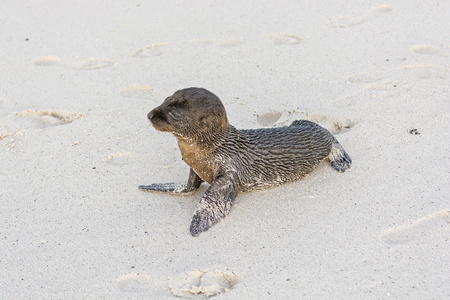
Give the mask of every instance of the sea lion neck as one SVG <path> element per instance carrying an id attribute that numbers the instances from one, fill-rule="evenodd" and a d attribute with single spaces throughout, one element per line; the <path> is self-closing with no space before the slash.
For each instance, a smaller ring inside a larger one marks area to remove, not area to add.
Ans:
<path id="1" fill-rule="evenodd" d="M 226 120 L 226 124 L 222 124 L 222 126 L 218 128 L 207 128 L 209 130 L 199 131 L 192 135 L 188 137 L 184 137 L 175 135 L 179 143 L 183 143 L 198 147 L 200 148 L 211 149 L 211 150 L 219 146 L 229 137 L 233 127 Z"/>
<path id="2" fill-rule="evenodd" d="M 214 178 L 219 170 L 218 166 L 215 162 L 215 150 L 219 147 L 229 138 L 232 127 L 228 126 L 219 130 L 209 131 L 205 134 L 200 134 L 187 138 L 178 136 L 177 139 L 178 145 L 183 159 L 195 172 L 203 180 L 212 185 Z"/>

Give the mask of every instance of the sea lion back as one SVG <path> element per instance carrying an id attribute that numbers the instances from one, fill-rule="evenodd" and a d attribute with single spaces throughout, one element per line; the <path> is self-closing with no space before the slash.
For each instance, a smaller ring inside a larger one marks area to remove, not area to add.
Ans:
<path id="1" fill-rule="evenodd" d="M 231 135 L 232 145 L 228 144 L 227 149 L 233 148 L 237 149 L 231 159 L 237 165 L 236 169 L 240 170 L 238 175 L 243 191 L 247 191 L 287 183 L 301 178 L 309 173 L 322 161 L 329 155 L 332 148 L 333 141 L 333 137 L 330 132 L 317 124 L 306 120 L 299 120 L 286 127 L 239 130 L 235 132 Z"/>

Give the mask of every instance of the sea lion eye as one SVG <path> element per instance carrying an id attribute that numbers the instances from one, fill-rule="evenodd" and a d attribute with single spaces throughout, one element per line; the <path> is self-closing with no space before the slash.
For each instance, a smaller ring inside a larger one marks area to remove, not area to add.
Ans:
<path id="1" fill-rule="evenodd" d="M 169 114 L 168 115 L 175 120 L 179 120 L 181 117 L 182 116 L 178 113 L 171 111 L 167 113 Z"/>

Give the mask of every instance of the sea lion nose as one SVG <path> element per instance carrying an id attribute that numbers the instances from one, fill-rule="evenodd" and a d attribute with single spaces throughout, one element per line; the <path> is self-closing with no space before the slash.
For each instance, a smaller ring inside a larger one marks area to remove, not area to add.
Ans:
<path id="1" fill-rule="evenodd" d="M 150 122 L 151 120 L 154 115 L 154 110 L 150 111 L 147 115 L 147 117 Z"/>
<path id="2" fill-rule="evenodd" d="M 158 108 L 156 108 L 152 110 L 147 114 L 147 117 L 152 124 L 154 124 L 154 122 L 162 121 L 166 121 L 165 115 L 164 114 L 162 110 Z"/>

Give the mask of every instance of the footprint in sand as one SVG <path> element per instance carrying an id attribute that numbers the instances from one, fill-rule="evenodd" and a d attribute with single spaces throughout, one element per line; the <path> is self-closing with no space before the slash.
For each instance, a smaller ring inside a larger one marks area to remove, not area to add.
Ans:
<path id="1" fill-rule="evenodd" d="M 242 39 L 227 39 L 229 40 L 225 40 L 219 43 L 220 46 L 225 47 L 232 47 L 237 46 L 243 43 L 245 41 Z"/>
<path id="2" fill-rule="evenodd" d="M 371 8 L 363 14 L 357 17 L 352 18 L 344 16 L 345 17 L 339 17 L 332 20 L 327 23 L 328 26 L 333 27 L 340 28 L 344 28 L 351 27 L 363 24 L 366 21 L 374 17 L 379 15 L 390 11 L 393 9 L 391 6 L 385 5 L 380 5 Z"/>
<path id="3" fill-rule="evenodd" d="M 88 58 L 84 59 L 74 62 L 65 62 L 60 60 L 62 59 L 57 56 L 44 56 L 37 58 L 33 63 L 38 66 L 65 66 L 69 67 L 73 69 L 84 70 L 92 70 L 106 68 L 111 66 L 115 64 L 115 60 L 108 58 Z"/>
<path id="4" fill-rule="evenodd" d="M 154 97 L 154 89 L 150 87 L 142 85 L 133 85 L 123 89 L 120 91 L 120 95 L 127 98 L 150 99 Z"/>
<path id="5" fill-rule="evenodd" d="M 389 80 L 385 80 L 367 84 L 362 88 L 351 94 L 335 98 L 330 102 L 336 107 L 341 108 L 348 107 L 354 104 L 359 100 L 357 99 L 366 98 L 369 96 L 374 97 L 373 95 L 377 95 L 377 100 L 381 97 L 380 93 L 386 94 L 390 94 L 399 87 L 403 87 L 404 88 L 410 85 L 407 81 L 403 80 L 393 81 Z"/>
<path id="6" fill-rule="evenodd" d="M 166 280 L 161 276 L 157 276 L 148 274 L 125 274 L 115 279 L 112 283 L 116 288 L 122 292 L 129 293 L 144 293 L 151 298 L 156 299 L 170 296 L 170 291 L 175 296 L 183 298 L 208 298 L 222 294 L 235 287 L 240 279 L 234 272 L 228 271 L 223 271 L 194 270 L 182 273 Z"/>
<path id="7" fill-rule="evenodd" d="M 373 71 L 371 72 L 362 72 L 353 74 L 348 77 L 347 80 L 352 83 L 369 83 L 381 80 L 383 77 L 383 72 L 385 71 Z"/>
<path id="8" fill-rule="evenodd" d="M 349 131 L 351 128 L 355 126 L 356 122 L 351 120 L 347 118 L 341 118 L 316 114 L 315 113 L 305 112 L 305 119 L 319 124 L 323 127 L 330 131 L 334 135 L 335 135 Z"/>
<path id="9" fill-rule="evenodd" d="M 366 72 L 356 73 L 351 75 L 346 79 L 350 82 L 356 84 L 365 84 L 365 85 L 352 94 L 339 97 L 331 101 L 335 107 L 347 107 L 352 105 L 359 100 L 357 99 L 365 98 L 369 95 L 378 95 L 380 93 L 389 94 L 393 93 L 395 89 L 412 87 L 416 81 L 420 80 L 437 79 L 447 80 L 450 73 L 450 67 L 443 65 L 419 64 L 411 64 L 385 70 Z"/>
<path id="10" fill-rule="evenodd" d="M 265 127 L 271 127 L 279 120 L 282 115 L 282 113 L 274 111 L 273 111 L 258 115 L 257 116 L 257 122 L 261 125 Z"/>
<path id="11" fill-rule="evenodd" d="M 268 36 L 273 40 L 275 44 L 282 45 L 296 45 L 303 42 L 303 39 L 298 36 L 291 34 L 273 34 Z"/>
<path id="12" fill-rule="evenodd" d="M 157 43 L 146 46 L 138 50 L 132 54 L 132 57 L 139 58 L 143 58 L 151 56 L 159 56 L 163 55 L 164 51 L 163 50 L 165 46 L 169 45 L 169 43 L 164 42 L 162 43 Z"/>
<path id="13" fill-rule="evenodd" d="M 240 279 L 234 272 L 228 271 L 227 272 L 221 271 L 193 270 L 188 272 L 182 273 L 174 277 L 169 278 L 169 287 L 174 296 L 185 298 L 208 298 L 222 294 L 234 288 Z"/>
<path id="14" fill-rule="evenodd" d="M 28 110 L 23 112 L 10 115 L 0 120 L 0 140 L 8 136 L 12 136 L 24 129 L 35 128 L 41 129 L 49 127 L 67 124 L 85 116 L 84 114 L 75 112 L 70 112 L 55 110 Z"/>
<path id="15" fill-rule="evenodd" d="M 109 67 L 115 64 L 115 60 L 108 58 L 88 58 L 86 59 L 80 60 L 80 61 L 67 64 L 70 67 L 74 69 L 79 69 L 90 70 L 101 69 Z"/>
<path id="16" fill-rule="evenodd" d="M 391 228 L 383 231 L 376 236 L 383 241 L 390 244 L 402 244 L 419 238 L 423 236 L 428 236 L 433 234 L 437 234 L 441 233 L 448 234 L 450 231 L 449 225 L 450 225 L 450 210 L 443 210 L 433 213 L 429 214 L 417 219 L 409 224 Z"/>
<path id="17" fill-rule="evenodd" d="M 41 57 L 40 57 L 34 61 L 34 64 L 38 66 L 53 66 L 58 65 L 61 59 L 57 56 L 43 56 Z"/>
<path id="18" fill-rule="evenodd" d="M 73 112 L 69 112 L 56 110 L 28 110 L 21 113 L 17 113 L 14 115 L 24 117 L 30 121 L 35 125 L 32 127 L 42 128 L 59 125 L 62 125 L 70 123 L 85 116 L 85 114 Z"/>
<path id="19" fill-rule="evenodd" d="M 321 115 L 309 112 L 305 112 L 287 111 L 282 113 L 280 112 L 273 111 L 261 115 L 257 115 L 257 122 L 261 125 L 265 127 L 276 127 L 289 126 L 292 122 L 296 120 L 303 119 L 311 121 L 317 123 L 328 130 L 333 134 L 346 133 L 357 123 L 347 118 L 341 118 Z"/>
<path id="20" fill-rule="evenodd" d="M 111 165 L 117 166 L 121 166 L 129 164 L 137 163 L 141 161 L 140 157 L 135 153 L 129 152 L 118 152 L 108 156 L 106 159 L 106 162 Z"/>
<path id="21" fill-rule="evenodd" d="M 438 65 L 424 64 L 411 64 L 390 69 L 379 71 L 366 72 L 358 73 L 352 75 L 348 77 L 348 81 L 352 83 L 370 83 L 385 80 L 383 81 L 389 80 L 393 81 L 403 79 L 424 79 L 439 78 L 444 79 L 450 72 L 450 67 L 442 66 Z"/>
<path id="22" fill-rule="evenodd" d="M 210 39 L 193 39 L 195 40 L 191 40 L 185 41 L 185 43 L 190 44 L 197 45 L 201 45 L 206 46 L 214 44 L 214 41 Z"/>
<path id="23" fill-rule="evenodd" d="M 440 49 L 431 45 L 416 45 L 412 47 L 411 46 L 411 51 L 418 54 L 435 55 L 440 53 Z"/>
<path id="24" fill-rule="evenodd" d="M 240 45 L 244 43 L 250 41 L 240 38 L 236 38 L 228 39 L 217 42 L 211 39 L 204 38 L 202 39 L 198 39 L 188 40 L 176 42 L 171 43 L 165 42 L 156 43 L 145 46 L 139 49 L 132 54 L 132 57 L 139 58 L 144 58 L 152 56 L 160 56 L 164 54 L 164 50 L 168 45 L 172 45 L 183 44 L 187 46 L 206 46 L 217 45 L 226 48 L 232 48 Z M 294 34 L 282 33 L 273 34 L 257 37 L 254 39 L 267 39 L 268 36 L 275 44 L 280 45 L 296 45 L 305 41 L 300 37 Z"/>
<path id="25" fill-rule="evenodd" d="M 148 295 L 152 295 L 154 300 L 164 296 L 170 296 L 167 286 L 167 280 L 160 277 L 146 274 L 133 273 L 135 274 L 125 274 L 115 279 L 112 283 L 119 291 L 127 293 L 144 293 Z"/>

